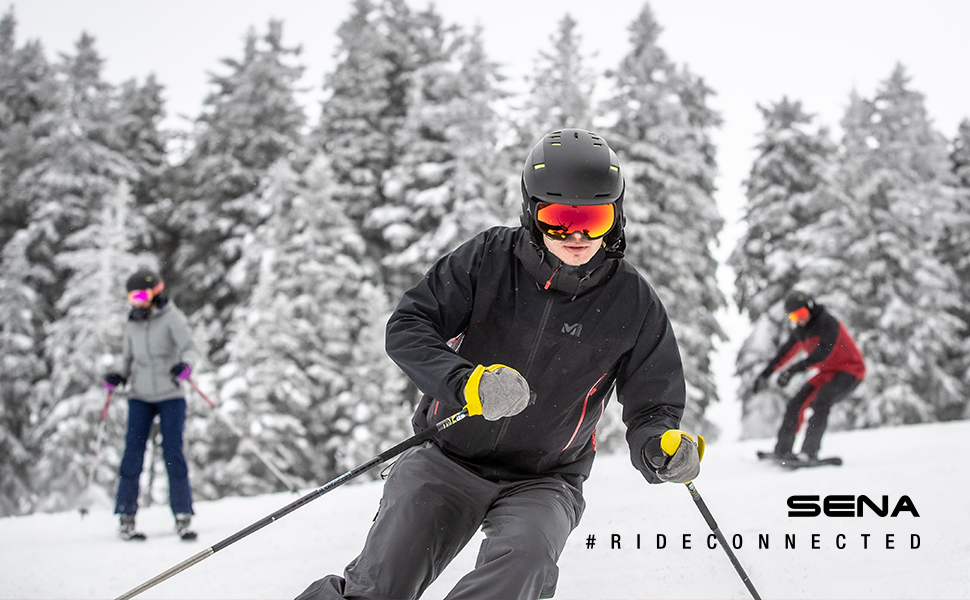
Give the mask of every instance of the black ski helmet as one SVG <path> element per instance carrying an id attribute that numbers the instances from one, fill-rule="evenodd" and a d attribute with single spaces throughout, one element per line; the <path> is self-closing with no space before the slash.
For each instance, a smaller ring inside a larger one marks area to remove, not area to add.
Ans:
<path id="1" fill-rule="evenodd" d="M 608 249 L 623 251 L 623 227 L 625 223 L 622 207 L 625 185 L 616 154 L 609 147 L 605 139 L 594 133 L 580 129 L 561 129 L 547 134 L 533 147 L 524 164 L 521 181 L 523 200 L 520 221 L 532 234 L 537 243 L 542 237 L 535 220 L 537 205 L 543 203 L 578 205 L 589 205 L 614 204 L 616 218 L 613 228 L 603 238 Z"/>
<path id="2" fill-rule="evenodd" d="M 130 292 L 137 290 L 153 289 L 160 284 L 163 284 L 161 277 L 151 270 L 145 269 L 140 269 L 129 277 L 126 283 L 126 291 Z"/>
<path id="3" fill-rule="evenodd" d="M 809 312 L 815 309 L 815 302 L 811 295 L 795 290 L 794 289 L 787 297 L 784 304 L 785 313 L 791 313 L 803 307 L 808 308 Z"/>

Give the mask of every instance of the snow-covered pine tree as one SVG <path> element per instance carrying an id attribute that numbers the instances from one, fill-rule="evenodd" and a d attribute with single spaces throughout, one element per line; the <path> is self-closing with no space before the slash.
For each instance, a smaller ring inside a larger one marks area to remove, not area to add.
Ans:
<path id="1" fill-rule="evenodd" d="M 87 227 L 99 213 L 103 198 L 112 193 L 120 182 L 137 180 L 137 172 L 132 163 L 117 147 L 113 130 L 114 88 L 101 78 L 103 60 L 96 51 L 94 38 L 84 33 L 77 43 L 75 55 L 63 55 L 58 66 L 59 82 L 56 108 L 31 122 L 33 141 L 29 163 L 12 185 L 11 193 L 28 208 L 27 218 L 36 237 L 30 241 L 32 263 L 49 271 L 50 275 L 39 290 L 50 316 L 68 275 L 54 262 L 68 236 Z"/>
<path id="2" fill-rule="evenodd" d="M 11 8 L 0 19 L 0 357 L 0 444 L 0 515 L 27 514 L 33 507 L 29 470 L 35 454 L 29 439 L 33 405 L 30 396 L 34 384 L 46 376 L 47 370 L 42 358 L 43 326 L 50 316 L 38 290 L 50 283 L 49 270 L 36 267 L 31 257 L 37 252 L 30 244 L 40 238 L 36 223 L 31 231 L 31 197 L 18 183 L 20 175 L 40 159 L 37 137 L 43 137 L 46 129 L 42 124 L 50 119 L 59 102 L 53 68 L 48 62 L 38 41 L 18 47 L 16 39 L 16 20 Z"/>
<path id="3" fill-rule="evenodd" d="M 32 478 L 40 510 L 60 510 L 77 506 L 85 487 L 94 451 L 95 436 L 106 394 L 101 384 L 104 373 L 113 368 L 121 354 L 121 342 L 128 308 L 125 296 L 125 279 L 140 267 L 158 268 L 152 257 L 140 257 L 131 253 L 133 224 L 137 217 L 131 213 L 133 199 L 127 184 L 122 182 L 105 199 L 93 223 L 65 239 L 67 249 L 56 257 L 57 265 L 70 274 L 56 306 L 59 317 L 47 326 L 44 355 L 50 366 L 50 377 L 36 386 L 35 394 L 42 400 L 43 412 L 37 413 L 33 436 L 37 443 L 38 455 Z M 126 412 L 118 401 L 109 414 L 104 444 L 94 485 L 101 487 L 101 497 L 112 495 L 123 444 Z"/>
<path id="4" fill-rule="evenodd" d="M 135 249 L 140 252 L 150 253 L 158 257 L 160 264 L 167 265 L 181 234 L 171 224 L 171 203 L 172 185 L 166 145 L 173 135 L 160 129 L 161 122 L 165 117 L 164 101 L 162 97 L 164 87 L 150 74 L 141 86 L 134 80 L 125 81 L 120 87 L 117 102 L 117 115 L 114 120 L 115 136 L 119 147 L 133 163 L 138 173 L 138 178 L 132 184 L 133 210 L 145 216 L 148 230 L 134 237 Z"/>
<path id="5" fill-rule="evenodd" d="M 944 225 L 941 248 L 941 255 L 944 262 L 952 267 L 957 275 L 960 287 L 960 298 L 956 311 L 963 324 L 962 329 L 963 344 L 962 355 L 955 360 L 955 375 L 964 382 L 970 381 L 970 120 L 964 119 L 959 125 L 957 135 L 951 144 L 950 161 L 951 168 L 956 180 L 956 211 Z M 970 418 L 970 412 L 964 412 L 964 418 Z"/>
<path id="6" fill-rule="evenodd" d="M 29 220 L 28 199 L 22 194 L 14 193 L 14 185 L 23 171 L 28 168 L 35 157 L 34 143 L 36 120 L 55 109 L 57 102 L 56 83 L 54 79 L 54 69 L 48 62 L 39 42 L 30 42 L 18 48 L 16 42 L 16 22 L 12 8 L 0 18 L 0 249 L 19 230 L 27 227 Z"/>
<path id="7" fill-rule="evenodd" d="M 312 147 L 330 157 L 334 174 L 334 197 L 358 225 L 373 206 L 380 203 L 380 187 L 384 169 L 392 162 L 390 139 L 403 117 L 402 106 L 393 106 L 389 78 L 395 68 L 382 33 L 377 8 L 372 0 L 354 0 L 352 14 L 337 29 L 336 64 L 332 72 L 326 75 L 323 88 L 328 97 L 321 107 L 321 118 L 312 135 Z M 393 97 L 403 101 L 403 93 L 395 92 Z"/>
<path id="8" fill-rule="evenodd" d="M 57 94 L 44 105 L 54 107 L 33 117 L 28 126 L 30 141 L 22 168 L 7 190 L 16 205 L 26 207 L 27 227 L 20 230 L 25 238 L 20 240 L 30 266 L 19 271 L 27 274 L 27 283 L 36 293 L 34 304 L 28 308 L 34 316 L 21 315 L 23 320 L 32 320 L 37 326 L 32 330 L 41 336 L 33 346 L 45 349 L 43 356 L 48 374 L 55 366 L 47 350 L 53 346 L 46 339 L 54 322 L 63 315 L 61 297 L 72 272 L 70 266 L 58 259 L 60 254 L 71 249 L 67 238 L 91 225 L 100 215 L 105 197 L 114 192 L 120 183 L 136 179 L 137 173 L 132 164 L 116 147 L 113 127 L 114 89 L 101 78 L 103 60 L 97 53 L 93 38 L 85 34 L 77 42 L 74 55 L 63 54 L 55 67 L 58 79 Z M 68 388 L 54 386 L 50 379 L 38 378 L 29 396 L 21 400 L 31 407 L 31 429 L 24 440 L 37 459 L 40 441 L 44 441 L 45 452 L 50 440 L 41 435 L 46 419 L 64 398 L 55 394 Z M 50 492 L 41 484 L 32 485 L 34 491 L 44 494 Z"/>
<path id="9" fill-rule="evenodd" d="M 33 386 L 48 373 L 42 357 L 43 322 L 36 309 L 39 303 L 38 294 L 32 284 L 32 266 L 27 256 L 27 243 L 32 235 L 26 229 L 17 231 L 0 252 L 0 354 L 3 358 L 0 362 L 0 453 L 4 458 L 0 463 L 0 517 L 30 513 L 34 500 L 29 472 L 35 458 L 35 451 L 30 438 L 33 414 L 31 396 Z"/>
<path id="10" fill-rule="evenodd" d="M 764 130 L 759 136 L 758 153 L 745 182 L 747 202 L 744 211 L 745 230 L 727 261 L 735 274 L 735 301 L 752 323 L 752 332 L 742 344 L 737 359 L 737 372 L 744 383 L 741 389 L 743 437 L 771 437 L 778 430 L 787 397 L 786 392 L 773 386 L 754 395 L 750 386 L 791 332 L 782 307 L 784 299 L 800 279 L 800 266 L 814 256 L 811 248 L 805 248 L 795 233 L 818 220 L 825 207 L 819 201 L 832 175 L 836 149 L 827 129 L 813 126 L 814 116 L 805 113 L 801 103 L 784 97 L 781 101 L 759 109 L 764 120 Z"/>
<path id="11" fill-rule="evenodd" d="M 228 323 L 234 307 L 244 302 L 251 291 L 243 274 L 234 269 L 246 242 L 256 228 L 270 216 L 272 208 L 260 202 L 258 193 L 269 168 L 279 159 L 293 160 L 302 150 L 305 116 L 295 97 L 296 84 L 305 69 L 299 64 L 291 64 L 301 53 L 300 47 L 290 48 L 283 44 L 282 23 L 270 20 L 267 33 L 260 38 L 252 28 L 246 35 L 242 59 L 222 59 L 229 74 L 210 76 L 215 89 L 206 99 L 192 138 L 193 149 L 184 162 L 177 167 L 179 185 L 172 223 L 181 238 L 173 266 L 162 265 L 162 277 L 180 290 L 178 299 L 192 326 L 204 338 L 206 346 L 199 349 L 219 365 L 226 360 L 223 351 Z"/>
<path id="12" fill-rule="evenodd" d="M 578 23 L 567 13 L 558 23 L 556 32 L 550 36 L 548 45 L 540 48 L 531 73 L 526 77 L 530 92 L 523 98 L 523 105 L 515 117 L 519 140 L 516 167 L 520 167 L 531 148 L 547 133 L 560 128 L 570 128 L 593 129 L 593 95 L 597 80 L 596 73 L 586 65 L 586 59 L 581 52 L 582 37 L 576 30 Z"/>
<path id="13" fill-rule="evenodd" d="M 821 219 L 798 234 L 811 259 L 803 262 L 799 285 L 829 304 L 854 335 L 867 362 L 866 379 L 854 396 L 834 407 L 830 424 L 838 429 L 933 421 L 961 417 L 968 401 L 962 382 L 952 374 L 952 359 L 961 352 L 960 321 L 953 312 L 959 301 L 958 281 L 952 267 L 940 260 L 939 251 L 945 225 L 957 211 L 945 138 L 935 130 L 925 108 L 923 95 L 910 87 L 910 80 L 901 64 L 896 66 L 891 76 L 880 85 L 872 102 L 854 96 L 842 123 L 844 135 L 836 183 L 841 193 L 826 207 Z"/>
<path id="14" fill-rule="evenodd" d="M 716 434 L 712 424 L 703 417 L 707 406 L 718 398 L 710 366 L 714 340 L 724 336 L 714 312 L 726 303 L 714 277 L 717 265 L 711 249 L 723 224 L 713 197 L 715 171 L 710 134 L 720 123 L 719 117 L 705 105 L 711 91 L 698 79 L 675 67 L 657 41 L 661 30 L 648 4 L 629 28 L 631 48 L 616 71 L 608 74 L 615 88 L 602 108 L 610 126 L 602 132 L 619 156 L 626 181 L 624 208 L 626 216 L 627 257 L 657 290 L 672 319 L 684 361 L 688 390 L 688 402 L 684 426 L 709 436 Z"/>
<path id="15" fill-rule="evenodd" d="M 485 59 L 480 33 L 468 38 L 456 33 L 456 38 L 451 44 L 453 57 L 424 65 L 414 72 L 404 124 L 397 137 L 401 150 L 397 165 L 386 173 L 383 188 L 385 203 L 371 212 L 364 221 L 365 231 L 380 231 L 381 240 L 388 249 L 382 261 L 388 289 L 393 303 L 423 276 L 436 260 L 482 230 L 509 222 L 512 216 L 505 205 L 507 175 L 499 156 L 498 138 L 501 126 L 493 104 L 502 95 L 496 86 L 498 76 L 496 67 Z"/>
<path id="16" fill-rule="evenodd" d="M 455 28 L 445 26 L 432 4 L 422 12 L 412 11 L 403 0 L 382 0 L 376 4 L 370 0 L 355 0 L 352 14 L 338 29 L 337 64 L 323 84 L 329 98 L 323 103 L 320 123 L 314 134 L 314 146 L 330 157 L 334 175 L 334 197 L 358 226 L 368 243 L 368 251 L 373 260 L 379 262 L 392 247 L 384 237 L 385 227 L 379 222 L 367 221 L 373 210 L 388 203 L 384 193 L 387 174 L 400 162 L 400 157 L 409 149 L 397 139 L 414 97 L 415 71 L 430 65 L 450 62 L 453 50 L 445 44 L 445 38 L 454 39 Z"/>
<path id="17" fill-rule="evenodd" d="M 234 310 L 227 347 L 228 360 L 215 377 L 224 414 L 241 428 L 280 468 L 303 485 L 320 484 L 378 454 L 388 441 L 408 436 L 410 405 L 402 401 L 403 376 L 383 353 L 382 332 L 390 311 L 384 291 L 375 285 L 376 273 L 368 271 L 363 240 L 330 197 L 328 164 L 319 156 L 301 178 L 282 160 L 263 179 L 261 201 L 272 207 L 271 217 L 258 228 L 243 258 L 255 284 L 248 301 Z M 201 483 L 198 490 L 206 498 L 230 493 L 251 494 L 281 489 L 281 482 L 219 422 L 210 418 L 207 433 L 194 436 Z"/>

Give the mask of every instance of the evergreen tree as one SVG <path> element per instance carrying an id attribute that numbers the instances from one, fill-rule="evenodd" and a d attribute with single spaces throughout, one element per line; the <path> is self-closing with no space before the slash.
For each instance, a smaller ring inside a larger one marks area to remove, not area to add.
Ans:
<path id="1" fill-rule="evenodd" d="M 36 122 L 55 109 L 57 96 L 54 70 L 49 64 L 38 42 L 29 43 L 20 48 L 16 46 L 16 22 L 12 9 L 0 19 L 0 249 L 19 230 L 27 227 L 30 220 L 28 198 L 14 192 L 14 183 L 28 167 L 35 154 L 33 150 Z"/>
<path id="2" fill-rule="evenodd" d="M 3 359 L 0 363 L 0 456 L 5 457 L 0 466 L 0 516 L 30 512 L 33 504 L 29 467 L 34 458 L 34 448 L 30 438 L 32 418 L 31 390 L 46 374 L 46 366 L 42 360 L 43 327 L 50 314 L 39 290 L 53 283 L 49 270 L 36 266 L 33 257 L 38 253 L 36 242 L 41 236 L 42 223 L 31 222 L 31 198 L 17 182 L 38 158 L 38 139 L 46 129 L 40 124 L 51 121 L 58 99 L 53 67 L 48 62 L 38 41 L 17 48 L 16 21 L 11 8 L 0 20 L 0 355 Z"/>
<path id="3" fill-rule="evenodd" d="M 533 73 L 528 79 L 530 89 L 521 112 L 520 129 L 522 156 L 526 155 L 533 145 L 546 133 L 562 128 L 593 129 L 593 94 L 596 82 L 596 74 L 585 65 L 585 60 L 580 51 L 583 38 L 575 31 L 578 23 L 567 14 L 559 21 L 557 33 L 550 37 L 548 49 L 540 49 Z"/>
<path id="4" fill-rule="evenodd" d="M 747 202 L 744 213 L 745 231 L 730 255 L 728 263 L 735 273 L 735 301 L 753 324 L 753 331 L 742 344 L 737 361 L 737 372 L 747 384 L 742 389 L 743 415 L 742 435 L 746 437 L 772 437 L 779 426 L 787 397 L 783 389 L 771 388 L 752 395 L 750 385 L 790 333 L 784 314 L 783 300 L 800 280 L 802 264 L 813 257 L 813 248 L 805 246 L 796 233 L 819 219 L 826 206 L 820 200 L 832 177 L 836 148 L 826 128 L 813 128 L 814 116 L 805 113 L 800 102 L 792 102 L 787 97 L 768 107 L 758 107 L 766 124 L 757 147 L 759 153 L 745 182 Z"/>
<path id="5" fill-rule="evenodd" d="M 20 337 L 19 356 L 27 348 L 42 349 L 42 374 L 35 371 L 36 363 L 30 361 L 30 369 L 20 375 L 12 389 L 23 390 L 26 383 L 32 383 L 28 396 L 15 399 L 30 407 L 30 426 L 20 441 L 35 460 L 42 448 L 58 444 L 44 435 L 47 419 L 58 410 L 65 398 L 57 395 L 73 388 L 53 384 L 50 378 L 56 366 L 52 350 L 55 346 L 47 338 L 55 329 L 54 324 L 65 315 L 61 296 L 72 275 L 72 266 L 59 257 L 70 249 L 69 237 L 87 228 L 102 210 L 105 197 L 113 192 L 120 183 L 136 179 L 137 174 L 130 161 L 117 150 L 113 127 L 113 88 L 101 79 L 102 60 L 94 47 L 94 39 L 84 33 L 79 40 L 72 55 L 63 55 L 55 68 L 58 84 L 53 95 L 48 96 L 47 79 L 35 81 L 28 89 L 43 99 L 38 111 L 23 125 L 20 163 L 9 172 L 17 175 L 6 187 L 9 206 L 23 208 L 26 226 L 16 234 L 17 244 L 4 259 L 16 261 L 8 266 L 17 275 L 9 283 L 21 299 L 29 297 L 33 300 L 18 316 L 20 331 L 30 331 L 35 337 L 31 343 Z M 66 487 L 48 491 L 41 482 L 31 481 L 31 489 L 41 495 L 70 493 Z M 34 57 L 29 64 L 42 67 L 43 62 Z"/>
<path id="6" fill-rule="evenodd" d="M 725 302 L 714 277 L 717 265 L 711 249 L 723 224 L 713 197 L 715 171 L 711 130 L 720 124 L 720 118 L 705 105 L 710 92 L 701 80 L 690 75 L 685 68 L 680 72 L 657 44 L 661 29 L 647 4 L 630 27 L 631 49 L 615 72 L 609 74 L 616 90 L 604 106 L 609 121 L 615 123 L 604 133 L 619 156 L 626 181 L 624 208 L 626 218 L 627 257 L 657 290 L 669 313 L 681 348 L 688 388 L 688 402 L 684 425 L 709 435 L 716 432 L 703 415 L 709 403 L 717 399 L 710 363 L 715 338 L 724 336 L 714 314 Z"/>
<path id="7" fill-rule="evenodd" d="M 44 355 L 51 367 L 49 379 L 37 384 L 35 392 L 45 410 L 37 415 L 37 424 L 33 434 L 38 443 L 38 457 L 32 477 L 41 510 L 60 510 L 75 506 L 84 488 L 94 449 L 95 435 L 104 401 L 102 377 L 119 359 L 127 307 L 124 294 L 126 278 L 141 266 L 155 267 L 129 252 L 133 244 L 130 234 L 133 216 L 131 212 L 132 196 L 126 183 L 122 183 L 105 200 L 94 221 L 89 226 L 65 239 L 66 250 L 57 256 L 57 265 L 71 274 L 56 305 L 60 317 L 47 326 Z M 106 494 L 110 494 L 120 460 L 117 448 L 107 448 L 99 465 Z M 124 422 L 115 408 L 108 434 L 112 439 L 124 439 Z"/>
<path id="8" fill-rule="evenodd" d="M 382 240 L 390 249 L 382 261 L 393 302 L 421 278 L 436 260 L 478 232 L 509 220 L 510 215 L 504 204 L 506 177 L 499 155 L 498 141 L 499 123 L 494 104 L 502 95 L 496 86 L 498 76 L 495 66 L 486 59 L 479 31 L 470 38 L 455 39 L 456 57 L 452 62 L 434 62 L 415 70 L 405 121 L 398 135 L 402 149 L 398 164 L 386 174 L 382 191 L 387 203 L 372 211 L 364 221 L 365 230 L 379 230 Z"/>
<path id="9" fill-rule="evenodd" d="M 390 311 L 384 291 L 373 283 L 377 274 L 368 271 L 363 240 L 331 199 L 327 162 L 320 157 L 307 171 L 303 180 L 282 161 L 272 168 L 262 188 L 262 200 L 272 207 L 272 216 L 256 230 L 247 267 L 256 283 L 250 298 L 234 312 L 227 349 L 229 360 L 217 375 L 222 400 L 230 415 L 281 468 L 304 485 L 334 477 L 380 452 L 386 440 L 406 437 L 410 406 L 399 399 L 404 377 L 383 353 L 382 330 Z M 219 496 L 230 492 L 252 494 L 281 488 L 262 463 L 215 423 L 202 439 L 212 444 L 199 443 L 205 496 Z"/>
<path id="10" fill-rule="evenodd" d="M 132 162 L 138 173 L 137 179 L 132 183 L 133 209 L 147 216 L 148 231 L 133 232 L 137 250 L 143 252 L 149 252 L 161 257 L 162 264 L 168 264 L 180 234 L 170 223 L 172 208 L 171 203 L 172 185 L 166 146 L 172 136 L 159 128 L 165 116 L 164 102 L 162 97 L 163 87 L 151 74 L 141 86 L 134 79 L 123 83 L 119 91 L 117 115 L 114 120 L 115 134 L 119 148 Z"/>
<path id="11" fill-rule="evenodd" d="M 4 458 L 0 463 L 0 517 L 29 513 L 33 506 L 32 486 L 29 472 L 35 458 L 35 449 L 30 438 L 33 413 L 30 399 L 33 386 L 46 375 L 41 346 L 43 322 L 35 308 L 38 304 L 38 295 L 33 284 L 32 266 L 27 256 L 27 242 L 33 235 L 23 228 L 4 246 L 0 259 L 0 373 L 0 453 Z"/>
<path id="12" fill-rule="evenodd" d="M 950 161 L 951 169 L 956 181 L 955 199 L 956 209 L 951 219 L 946 220 L 942 237 L 941 256 L 945 263 L 955 270 L 959 283 L 960 296 L 955 313 L 963 323 L 961 330 L 964 341 L 962 355 L 955 360 L 955 376 L 965 382 L 970 380 L 970 120 L 964 119 L 959 126 L 957 136 L 951 144 Z"/>
<path id="13" fill-rule="evenodd" d="M 837 180 L 840 191 L 818 221 L 800 232 L 801 243 L 811 250 L 811 258 L 802 267 L 799 285 L 827 301 L 855 335 L 867 363 L 867 377 L 856 396 L 837 405 L 831 418 L 834 427 L 866 427 L 957 418 L 963 414 L 967 402 L 962 382 L 952 374 L 952 358 L 960 354 L 959 321 L 953 314 L 958 301 L 958 285 L 954 270 L 938 258 L 946 224 L 956 212 L 946 141 L 933 127 L 925 109 L 923 95 L 911 89 L 904 68 L 898 64 L 889 79 L 881 84 L 872 102 L 854 98 L 842 123 L 845 134 Z"/>
<path id="14" fill-rule="evenodd" d="M 13 183 L 11 193 L 27 207 L 28 221 L 35 236 L 29 243 L 31 262 L 50 272 L 40 293 L 48 314 L 54 314 L 53 306 L 59 297 L 67 275 L 54 259 L 64 248 L 64 240 L 70 235 L 87 227 L 102 208 L 102 199 L 121 182 L 137 180 L 137 173 L 131 161 L 117 149 L 113 128 L 113 88 L 101 78 L 103 60 L 96 51 L 93 38 L 84 33 L 77 43 L 75 55 L 63 55 L 57 69 L 61 79 L 56 109 L 31 123 L 33 141 L 28 165 Z"/>
<path id="15" fill-rule="evenodd" d="M 180 237 L 173 268 L 162 268 L 162 277 L 181 290 L 180 303 L 193 325 L 204 337 L 212 358 L 218 365 L 224 361 L 225 333 L 233 307 L 246 301 L 250 291 L 245 276 L 234 268 L 249 237 L 270 214 L 271 208 L 260 202 L 258 193 L 269 168 L 279 159 L 295 159 L 302 149 L 305 115 L 295 99 L 295 85 L 305 69 L 288 63 L 300 55 L 301 49 L 283 46 L 281 22 L 271 20 L 267 34 L 260 38 L 251 29 L 247 35 L 242 60 L 224 59 L 223 63 L 229 70 L 228 75 L 211 75 L 211 82 L 216 88 L 206 99 L 193 136 L 194 149 L 178 170 L 179 185 L 173 223 Z"/>
<path id="16" fill-rule="evenodd" d="M 450 62 L 452 50 L 444 39 L 454 37 L 453 28 L 445 26 L 432 5 L 422 12 L 413 12 L 403 0 L 383 0 L 378 4 L 365 0 L 355 0 L 353 13 L 338 29 L 337 66 L 326 79 L 324 88 L 329 97 L 323 105 L 320 125 L 314 136 L 318 148 L 331 158 L 335 180 L 334 197 L 358 226 L 367 240 L 370 255 L 377 261 L 392 249 L 381 222 L 371 222 L 367 219 L 374 209 L 389 203 L 385 195 L 385 179 L 408 149 L 398 137 L 414 98 L 415 72 L 419 69 Z"/>

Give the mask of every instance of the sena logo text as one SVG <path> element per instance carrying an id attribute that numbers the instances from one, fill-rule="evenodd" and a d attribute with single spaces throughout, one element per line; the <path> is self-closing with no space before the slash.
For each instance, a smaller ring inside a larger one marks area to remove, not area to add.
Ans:
<path id="1" fill-rule="evenodd" d="M 863 517 L 867 512 L 883 517 L 887 516 L 896 517 L 902 512 L 908 512 L 915 517 L 920 516 L 912 500 L 905 494 L 896 501 L 890 513 L 890 503 L 889 496 L 883 495 L 878 503 L 865 495 L 828 495 L 822 501 L 818 495 L 795 495 L 788 498 L 787 504 L 789 508 L 788 517 L 817 517 L 823 514 L 829 517 Z"/>

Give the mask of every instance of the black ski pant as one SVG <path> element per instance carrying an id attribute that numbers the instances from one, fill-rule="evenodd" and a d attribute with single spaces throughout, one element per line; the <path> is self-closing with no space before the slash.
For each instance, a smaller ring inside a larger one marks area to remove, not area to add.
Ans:
<path id="1" fill-rule="evenodd" d="M 406 452 L 391 468 L 379 510 L 360 555 L 347 566 L 342 577 L 331 575 L 312 583 L 297 600 L 345 599 L 400 600 L 417 599 L 471 539 L 481 526 L 486 536 L 480 548 L 475 568 L 461 579 L 446 597 L 450 600 L 469 599 L 501 599 L 506 600 L 546 598 L 554 595 L 558 578 L 557 561 L 571 532 L 578 524 L 586 505 L 580 489 L 562 477 L 551 476 L 513 482 L 497 482 L 482 478 L 450 459 L 435 444 L 429 443 Z"/>
<path id="2" fill-rule="evenodd" d="M 816 378 L 810 379 L 788 403 L 777 437 L 775 452 L 779 454 L 791 454 L 796 435 L 804 420 L 804 414 L 809 406 L 814 412 L 809 420 L 801 451 L 812 457 L 817 457 L 832 405 L 849 395 L 860 382 L 854 375 L 840 371 L 827 380 L 820 381 Z"/>

